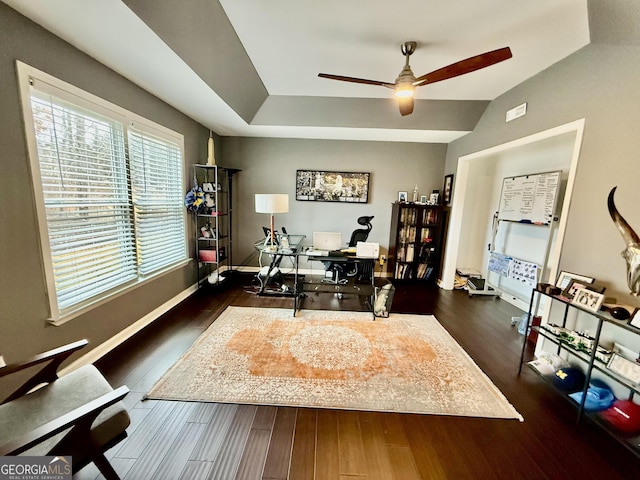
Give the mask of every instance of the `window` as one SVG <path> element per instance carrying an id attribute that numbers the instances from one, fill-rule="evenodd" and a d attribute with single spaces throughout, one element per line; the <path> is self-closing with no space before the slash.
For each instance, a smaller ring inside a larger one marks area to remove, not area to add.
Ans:
<path id="1" fill-rule="evenodd" d="M 113 294 L 186 261 L 187 255 L 183 198 L 183 140 L 181 136 L 105 102 L 34 70 L 29 69 L 28 112 L 27 130 L 32 129 L 34 152 L 32 159 L 35 195 L 40 207 L 41 240 L 51 307 L 51 320 L 55 323 L 81 311 Z"/>

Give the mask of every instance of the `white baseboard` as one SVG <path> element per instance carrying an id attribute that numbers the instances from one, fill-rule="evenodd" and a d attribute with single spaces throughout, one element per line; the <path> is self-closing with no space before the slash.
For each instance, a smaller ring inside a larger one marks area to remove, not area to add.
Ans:
<path id="1" fill-rule="evenodd" d="M 63 375 L 72 371 L 82 366 L 93 363 L 153 322 L 165 313 L 197 291 L 197 285 L 192 285 L 147 314 L 128 327 L 96 347 L 61 370 L 59 373 Z"/>
<path id="2" fill-rule="evenodd" d="M 299 275 L 311 275 L 324 276 L 324 269 L 299 269 L 298 272 Z M 253 266 L 239 266 L 232 269 L 236 271 L 248 273 L 258 273 L 261 267 Z M 380 278 L 389 278 L 388 272 L 384 271 L 385 272 L 375 272 L 373 276 Z M 295 273 L 291 267 L 284 267 L 280 269 L 285 275 Z"/>
<path id="3" fill-rule="evenodd" d="M 529 308 L 528 302 L 508 293 L 503 292 L 500 296 L 501 299 L 515 306 L 524 312 L 528 312 Z"/>

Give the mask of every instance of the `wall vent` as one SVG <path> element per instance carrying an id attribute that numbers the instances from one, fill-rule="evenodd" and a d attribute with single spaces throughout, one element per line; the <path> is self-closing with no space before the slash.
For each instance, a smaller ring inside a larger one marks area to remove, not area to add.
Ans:
<path id="1" fill-rule="evenodd" d="M 506 112 L 506 122 L 508 122 L 525 115 L 527 110 L 527 103 L 524 103 Z"/>

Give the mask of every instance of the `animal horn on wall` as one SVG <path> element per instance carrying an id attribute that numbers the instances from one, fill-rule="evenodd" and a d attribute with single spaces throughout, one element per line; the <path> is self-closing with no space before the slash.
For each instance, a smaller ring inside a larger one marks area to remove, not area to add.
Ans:
<path id="1" fill-rule="evenodd" d="M 615 186 L 610 192 L 608 198 L 608 210 L 618 230 L 621 234 L 626 243 L 627 248 L 620 253 L 625 260 L 627 265 L 627 284 L 632 294 L 637 296 L 640 295 L 640 238 L 618 211 L 614 203 L 614 194 L 617 188 Z"/>

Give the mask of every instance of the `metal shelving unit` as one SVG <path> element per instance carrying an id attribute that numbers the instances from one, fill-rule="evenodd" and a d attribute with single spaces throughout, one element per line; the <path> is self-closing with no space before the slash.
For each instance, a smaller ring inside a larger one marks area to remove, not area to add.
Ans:
<path id="1" fill-rule="evenodd" d="M 640 385 L 636 384 L 607 368 L 607 363 L 596 357 L 602 330 L 605 324 L 611 324 L 621 329 L 638 334 L 638 330 L 628 325 L 626 321 L 616 320 L 607 312 L 602 311 L 594 312 L 572 303 L 556 295 L 551 295 L 535 288 L 531 295 L 529 310 L 529 326 L 533 317 L 534 302 L 536 295 L 548 297 L 553 301 L 564 305 L 562 327 L 566 327 L 567 318 L 569 313 L 572 309 L 588 314 L 597 322 L 592 346 L 588 349 L 579 349 L 574 345 L 565 341 L 544 326 L 530 326 L 524 337 L 518 374 L 522 370 L 528 337 L 529 330 L 536 332 L 539 336 L 556 345 L 556 355 L 562 351 L 567 352 L 574 358 L 584 363 L 586 367 L 584 384 L 582 388 L 582 401 L 578 403 L 569 397 L 565 395 L 578 409 L 577 418 L 578 423 L 585 415 L 597 424 L 606 432 L 636 455 L 640 456 L 639 434 L 625 434 L 616 430 L 601 418 L 598 412 L 590 412 L 585 410 L 584 406 L 593 371 L 599 372 L 623 387 L 628 391 L 628 400 L 633 399 L 635 395 L 640 395 Z M 543 374 L 542 378 L 548 379 Z M 536 373 L 540 373 L 533 368 Z"/>
<path id="2" fill-rule="evenodd" d="M 219 285 L 224 279 L 223 272 L 229 272 L 233 271 L 232 253 L 233 249 L 232 232 L 232 215 L 233 211 L 232 198 L 232 177 L 241 170 L 225 168 L 215 165 L 193 164 L 193 175 L 204 192 L 204 201 L 203 206 L 198 212 L 193 214 L 194 221 L 195 255 L 197 263 L 198 285 L 208 284 Z"/>

